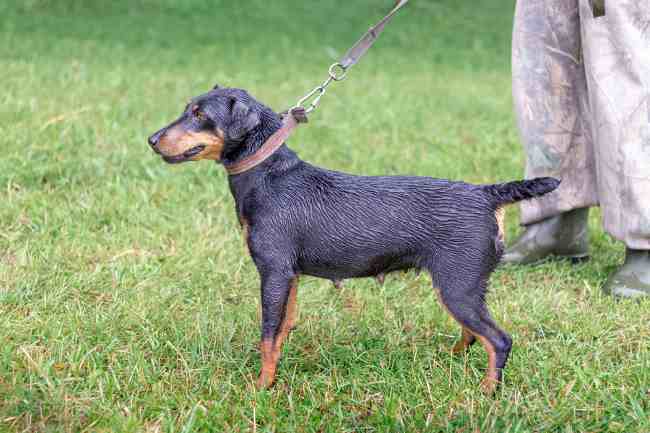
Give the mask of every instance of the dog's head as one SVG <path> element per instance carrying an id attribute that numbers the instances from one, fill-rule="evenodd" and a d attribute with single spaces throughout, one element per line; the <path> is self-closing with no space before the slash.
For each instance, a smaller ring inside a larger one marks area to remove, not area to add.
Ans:
<path id="1" fill-rule="evenodd" d="M 244 151 L 251 135 L 258 135 L 267 125 L 263 125 L 265 119 L 271 119 L 271 124 L 279 123 L 279 117 L 268 108 L 259 103 L 244 90 L 214 86 L 213 90 L 195 98 L 188 103 L 180 117 L 148 138 L 149 145 L 168 163 L 177 163 L 207 159 L 221 161 L 227 154 L 236 155 Z"/>

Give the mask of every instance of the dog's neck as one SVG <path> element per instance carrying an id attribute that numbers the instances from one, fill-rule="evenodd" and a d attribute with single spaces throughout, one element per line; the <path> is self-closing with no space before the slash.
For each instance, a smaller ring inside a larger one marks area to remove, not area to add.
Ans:
<path id="1" fill-rule="evenodd" d="M 277 176 L 288 170 L 301 162 L 297 154 L 290 149 L 285 143 L 269 157 L 258 165 L 242 173 L 228 176 L 230 189 L 236 203 L 238 214 L 241 215 L 241 205 L 244 198 L 246 196 L 261 184 L 259 182 L 269 175 Z M 223 161 L 226 164 L 233 164 L 257 152 L 264 143 L 277 131 L 282 127 L 282 123 L 273 112 L 274 116 L 267 122 L 263 121 L 262 124 L 248 135 L 244 149 L 239 154 L 228 159 L 224 158 Z"/>
<path id="2" fill-rule="evenodd" d="M 232 165 L 256 153 L 269 138 L 278 130 L 282 127 L 282 122 L 279 116 L 269 109 L 265 108 L 259 112 L 260 122 L 253 130 L 248 133 L 242 142 L 235 142 L 233 146 L 227 145 L 224 153 L 220 161 L 225 165 Z M 232 150 L 228 149 L 232 146 Z"/>

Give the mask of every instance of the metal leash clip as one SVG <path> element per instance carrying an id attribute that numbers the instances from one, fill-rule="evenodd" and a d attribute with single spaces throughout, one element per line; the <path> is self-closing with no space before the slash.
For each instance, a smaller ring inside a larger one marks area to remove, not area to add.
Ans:
<path id="1" fill-rule="evenodd" d="M 358 62 L 359 60 L 373 44 L 385 27 L 390 21 L 397 11 L 407 4 L 408 0 L 399 0 L 388 14 L 378 23 L 367 31 L 357 43 L 345 54 L 341 60 L 331 65 L 328 70 L 328 78 L 321 84 L 313 89 L 305 95 L 291 108 L 285 113 L 291 113 L 299 123 L 307 122 L 307 114 L 315 110 L 318 106 L 322 97 L 326 92 L 328 86 L 334 81 L 341 81 L 345 79 L 349 68 Z"/>
<path id="2" fill-rule="evenodd" d="M 313 89 L 301 98 L 296 104 L 296 105 L 289 110 L 291 112 L 298 108 L 304 108 L 305 115 L 315 110 L 318 106 L 322 97 L 326 92 L 328 86 L 335 81 L 341 81 L 346 78 L 347 70 L 340 63 L 336 62 L 329 67 L 328 72 L 328 78 L 321 84 Z M 309 100 L 309 104 L 305 105 Z"/>

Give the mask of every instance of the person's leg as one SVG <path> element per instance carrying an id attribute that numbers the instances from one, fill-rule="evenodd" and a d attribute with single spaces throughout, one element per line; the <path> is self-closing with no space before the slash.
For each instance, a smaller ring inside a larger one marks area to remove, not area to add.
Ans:
<path id="1" fill-rule="evenodd" d="M 578 0 L 519 0 L 516 7 L 512 51 L 513 94 L 518 128 L 527 156 L 526 177 L 551 176 L 563 179 L 558 190 L 539 199 L 529 201 L 521 204 L 521 222 L 526 228 L 523 234 L 505 253 L 502 262 L 529 263 L 551 254 L 579 258 L 587 256 L 587 208 L 597 204 L 596 178 L 592 139 L 588 122 L 588 108 L 585 76 L 582 62 Z"/>
<path id="2" fill-rule="evenodd" d="M 611 236 L 626 243 L 627 253 L 625 263 L 610 279 L 604 287 L 606 292 L 622 296 L 650 295 L 650 67 L 650 9 L 647 2 L 635 0 L 604 1 L 604 11 L 594 7 L 594 0 L 580 0 L 580 10 L 583 46 L 598 175 L 598 193 L 603 213 L 603 226 Z"/>
<path id="3" fill-rule="evenodd" d="M 588 221 L 589 208 L 581 208 L 564 212 L 555 216 L 547 218 L 541 221 L 527 225 L 522 233 L 506 250 L 501 260 L 503 264 L 533 264 L 551 256 L 568 259 L 574 263 L 578 263 L 589 258 Z"/>

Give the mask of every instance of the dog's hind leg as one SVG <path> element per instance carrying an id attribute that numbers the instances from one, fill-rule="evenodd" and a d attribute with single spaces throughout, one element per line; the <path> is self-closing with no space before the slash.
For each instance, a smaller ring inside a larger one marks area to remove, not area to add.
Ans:
<path id="1" fill-rule="evenodd" d="M 436 278 L 439 285 L 440 299 L 443 305 L 455 320 L 459 322 L 463 329 L 463 335 L 461 340 L 455 347 L 458 351 L 466 349 L 475 339 L 481 342 L 488 355 L 488 369 L 486 375 L 481 384 L 482 390 L 488 394 L 492 394 L 502 379 L 502 371 L 505 366 L 511 349 L 512 343 L 510 336 L 498 327 L 491 317 L 484 300 L 487 278 L 480 278 L 479 282 L 462 279 L 454 274 Z"/>
<path id="2" fill-rule="evenodd" d="M 473 333 L 463 326 L 462 329 L 462 333 L 460 339 L 456 343 L 452 349 L 453 354 L 461 354 L 468 350 L 476 341 L 476 338 Z"/>
<path id="3" fill-rule="evenodd" d="M 296 327 L 297 317 L 297 293 L 298 277 L 296 276 L 291 280 L 289 293 L 286 310 L 286 332 L 292 331 Z"/>
<path id="4" fill-rule="evenodd" d="M 282 345 L 289 332 L 295 325 L 296 318 L 297 276 L 275 275 L 262 275 L 262 337 L 260 346 L 261 356 L 261 369 L 257 384 L 258 388 L 268 388 L 273 384 L 281 353 Z"/>
<path id="5" fill-rule="evenodd" d="M 459 339 L 454 345 L 451 350 L 454 355 L 458 355 L 462 354 L 470 349 L 472 345 L 476 342 L 476 337 L 469 329 L 459 322 L 462 330 L 461 335 Z M 434 283 L 434 289 L 438 295 L 438 299 L 447 312 L 454 318 L 455 318 L 453 314 L 449 310 L 443 300 L 441 295 L 441 291 L 435 287 Z"/>

